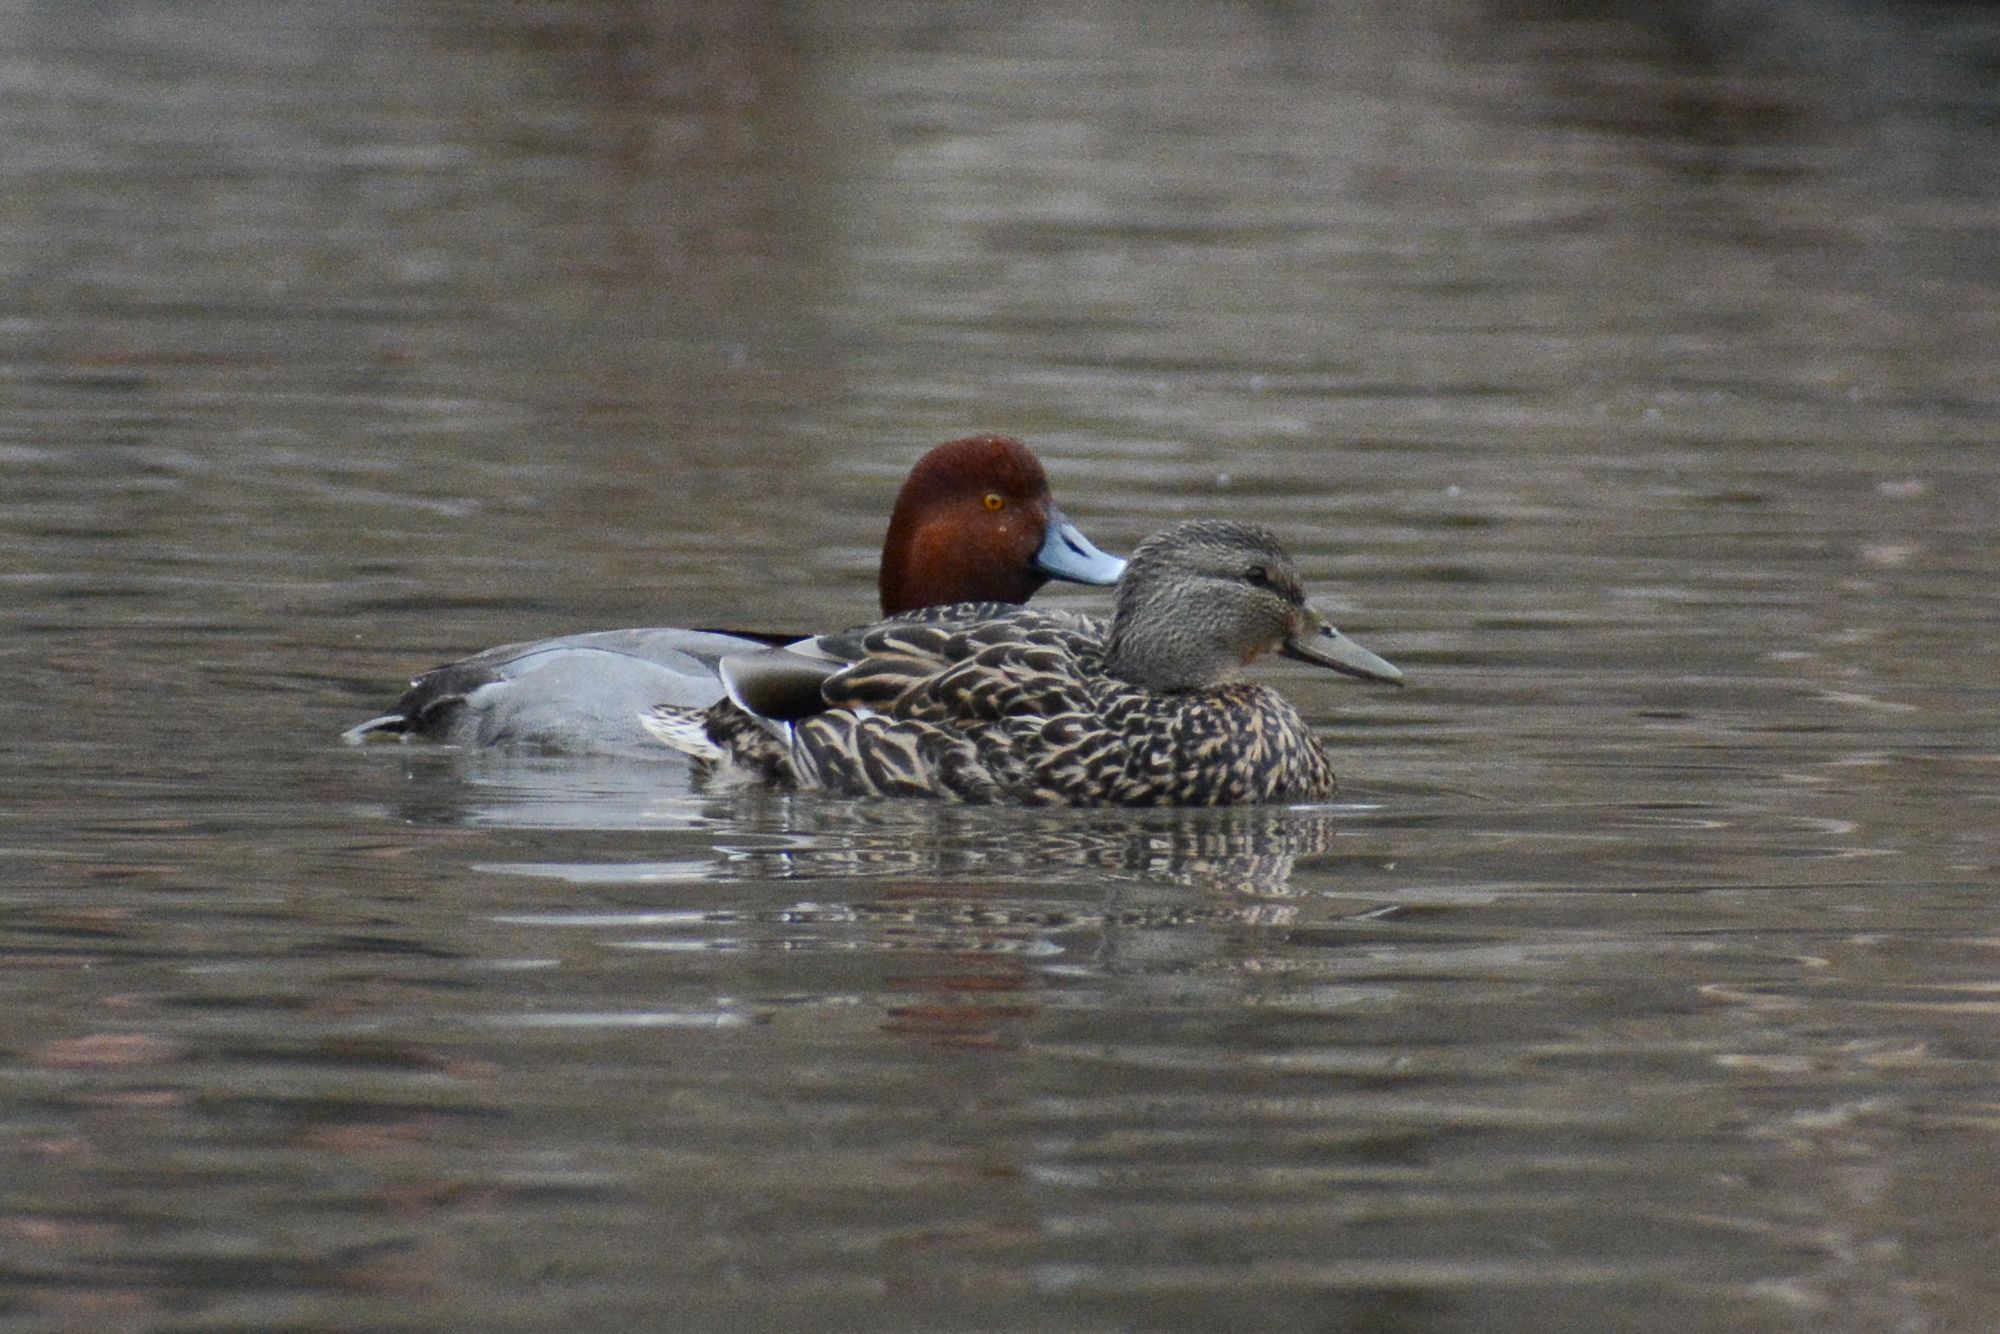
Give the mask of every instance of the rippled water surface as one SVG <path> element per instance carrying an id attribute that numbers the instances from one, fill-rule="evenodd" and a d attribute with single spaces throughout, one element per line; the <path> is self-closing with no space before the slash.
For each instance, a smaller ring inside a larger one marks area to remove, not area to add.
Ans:
<path id="1" fill-rule="evenodd" d="M 1998 21 L 1976 4 L 1276 4 L 129 3 L 12 5 L 0 18 L 0 656 L 0 868 L 0 1325 L 87 1330 L 749 1330 L 1987 1331 L 2000 1326 L 2000 602 Z M 634 623 L 818 626 L 866 619 L 887 498 L 924 445 L 985 428 L 1028 436 L 1073 518 L 1114 549 L 1178 514 L 1244 515 L 1278 527 L 1343 628 L 1409 672 L 1400 693 L 1279 666 L 1268 672 L 1331 740 L 1347 785 L 1329 808 L 1194 813 L 1014 812 L 707 792 L 680 770 L 338 743 L 418 669 L 508 639 Z"/>

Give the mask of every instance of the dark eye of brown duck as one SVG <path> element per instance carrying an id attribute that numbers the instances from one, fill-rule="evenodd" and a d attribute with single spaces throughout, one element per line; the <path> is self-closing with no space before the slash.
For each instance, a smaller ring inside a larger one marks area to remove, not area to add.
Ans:
<path id="1" fill-rule="evenodd" d="M 1268 568 L 1260 563 L 1248 567 L 1245 571 L 1243 576 L 1246 582 L 1256 587 L 1269 589 L 1273 586 Z"/>

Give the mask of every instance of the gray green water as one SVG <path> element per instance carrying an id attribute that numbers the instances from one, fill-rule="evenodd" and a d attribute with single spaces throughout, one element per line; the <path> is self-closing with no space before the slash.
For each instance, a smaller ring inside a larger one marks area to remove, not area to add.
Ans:
<path id="1" fill-rule="evenodd" d="M 714 1330 L 1983 1331 L 2000 1326 L 2000 904 L 2000 374 L 2000 22 L 1974 4 L 1263 4 L 137 3 L 13 5 L 0 20 L 0 906 L 0 1324 L 83 1330 Z M 338 744 L 415 670 L 499 641 L 622 624 L 828 625 L 866 618 L 887 497 L 923 446 L 988 428 L 1034 441 L 1071 516 L 1116 549 L 1179 514 L 1250 516 L 1278 527 L 1344 628 L 1410 673 L 1403 693 L 1273 669 L 1334 745 L 1348 788 L 1332 809 L 1175 815 L 977 811 L 704 793 L 673 772 Z"/>

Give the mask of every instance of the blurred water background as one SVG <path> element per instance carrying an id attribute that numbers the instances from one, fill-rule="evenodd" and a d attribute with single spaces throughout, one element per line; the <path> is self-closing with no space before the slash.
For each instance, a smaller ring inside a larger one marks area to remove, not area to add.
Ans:
<path id="1" fill-rule="evenodd" d="M 2000 600 L 1999 13 L 1981 4 L 1538 0 L 703 3 L 699 0 L 29 1 L 0 12 L 0 936 L 0 1326 L 89 1330 L 715 1330 L 1982 1331 L 2000 1327 Z M 1028 437 L 1074 519 L 1114 550 L 1181 514 L 1248 516 L 1277 526 L 1341 626 L 1410 674 L 1400 693 L 1279 666 L 1269 672 L 1333 743 L 1347 786 L 1332 808 L 1172 814 L 972 811 L 706 792 L 677 770 L 338 743 L 421 668 L 504 640 L 637 623 L 821 627 L 867 619 L 888 497 L 924 446 L 979 429 Z"/>

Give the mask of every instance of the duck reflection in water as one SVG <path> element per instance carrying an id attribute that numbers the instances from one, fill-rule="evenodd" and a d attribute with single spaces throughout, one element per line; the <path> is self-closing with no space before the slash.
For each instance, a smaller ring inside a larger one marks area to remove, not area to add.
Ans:
<path id="1" fill-rule="evenodd" d="M 486 869 L 598 886 L 754 881 L 900 882 L 886 894 L 929 897 L 978 917 L 998 895 L 1038 919 L 1051 904 L 1089 903 L 1098 912 L 1106 883 L 1173 890 L 1169 911 L 1184 915 L 1208 910 L 1184 903 L 1184 890 L 1224 896 L 1288 897 L 1290 877 L 1304 860 L 1335 853 L 1337 840 L 1355 835 L 1355 810 L 1348 806 L 1056 812 L 909 802 L 856 803 L 806 794 L 734 794 L 681 800 L 659 821 L 634 821 L 618 828 L 664 830 L 672 843 L 653 845 L 654 854 L 673 848 L 673 859 L 487 862 Z M 537 806 L 520 823 L 540 826 Z"/>

